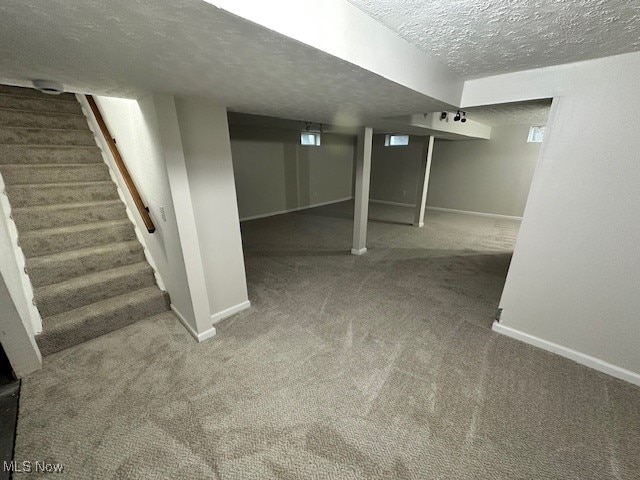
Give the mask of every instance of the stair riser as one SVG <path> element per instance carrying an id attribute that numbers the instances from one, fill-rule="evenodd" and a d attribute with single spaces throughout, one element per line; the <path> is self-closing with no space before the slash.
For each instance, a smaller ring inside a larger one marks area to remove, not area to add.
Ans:
<path id="1" fill-rule="evenodd" d="M 6 110 L 0 110 L 0 127 L 14 127 L 37 128 L 70 129 L 88 129 L 87 121 L 85 117 L 80 115 L 61 115 L 49 113 L 42 113 L 18 111 Z"/>
<path id="2" fill-rule="evenodd" d="M 108 168 L 106 164 L 87 164 L 89 165 L 71 166 L 38 166 L 22 165 L 0 166 L 0 171 L 6 184 L 12 185 L 27 184 L 58 183 L 106 181 L 111 179 Z"/>
<path id="3" fill-rule="evenodd" d="M 37 145 L 77 145 L 90 146 L 95 145 L 95 140 L 93 134 L 90 130 L 49 130 L 33 129 L 11 128 L 0 128 L 0 144 Z"/>
<path id="4" fill-rule="evenodd" d="M 115 268 L 145 261 L 144 253 L 140 244 L 136 243 L 99 253 L 75 258 L 69 260 L 61 259 L 44 260 L 40 259 L 27 259 L 27 271 L 34 288 L 66 281 L 73 278 L 102 271 L 106 268 Z"/>
<path id="5" fill-rule="evenodd" d="M 42 334 L 35 338 L 43 356 L 49 355 L 56 352 L 79 344 L 110 332 L 125 327 L 145 318 L 160 314 L 168 310 L 167 298 L 159 291 L 159 295 L 143 302 L 104 312 L 96 312 L 90 317 L 85 319 L 78 325 L 71 326 L 63 330 L 47 330 L 46 325 Z"/>
<path id="6" fill-rule="evenodd" d="M 64 93 L 57 95 L 45 94 L 33 88 L 18 87 L 14 86 L 4 85 L 0 85 L 0 94 L 8 94 L 32 97 L 38 98 L 42 99 L 42 98 L 51 100 L 66 101 L 77 102 L 75 95 L 71 93 Z"/>
<path id="7" fill-rule="evenodd" d="M 43 205 L 51 205 L 67 203 L 77 203 L 118 199 L 117 189 L 115 184 L 111 183 L 99 184 L 79 184 L 71 188 L 67 185 L 50 185 L 34 187 L 25 185 L 7 186 L 7 192 L 9 200 L 13 208 Z"/>
<path id="8" fill-rule="evenodd" d="M 75 233 L 71 235 L 67 233 L 51 233 L 44 231 L 36 231 L 27 233 L 19 236 L 19 242 L 26 257 L 34 257 L 89 247 L 133 240 L 136 238 L 133 225 L 126 223 L 122 225 L 104 227 Z"/>
<path id="9" fill-rule="evenodd" d="M 155 285 L 155 278 L 151 269 L 147 264 L 147 269 L 127 275 L 71 290 L 64 290 L 58 289 L 54 292 L 50 289 L 46 292 L 36 290 L 35 297 L 38 310 L 43 318 L 51 316 L 126 293 Z"/>
<path id="10" fill-rule="evenodd" d="M 65 147 L 53 148 L 34 146 L 8 145 L 0 145 L 0 164 L 6 165 L 11 164 L 76 164 L 99 163 L 103 162 L 102 154 L 98 147 Z"/>
<path id="11" fill-rule="evenodd" d="M 8 108 L 21 110 L 34 111 L 60 112 L 69 113 L 76 113 L 81 114 L 82 110 L 80 105 L 78 102 L 64 101 L 57 101 L 54 99 L 44 99 L 5 95 L 0 95 L 0 108 Z"/>
<path id="12" fill-rule="evenodd" d="M 112 205 L 71 208 L 62 208 L 54 210 L 36 211 L 33 208 L 29 209 L 17 209 L 13 210 L 12 215 L 19 231 L 24 232 L 43 229 L 78 225 L 104 221 L 127 219 L 126 209 L 122 203 Z"/>

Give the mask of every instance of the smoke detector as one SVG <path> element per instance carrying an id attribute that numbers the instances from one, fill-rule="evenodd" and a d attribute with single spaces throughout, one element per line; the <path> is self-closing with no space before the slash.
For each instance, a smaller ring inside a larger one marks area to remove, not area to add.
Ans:
<path id="1" fill-rule="evenodd" d="M 32 81 L 34 88 L 46 94 L 58 95 L 64 92 L 64 87 L 59 83 L 54 81 L 44 80 L 34 80 Z"/>

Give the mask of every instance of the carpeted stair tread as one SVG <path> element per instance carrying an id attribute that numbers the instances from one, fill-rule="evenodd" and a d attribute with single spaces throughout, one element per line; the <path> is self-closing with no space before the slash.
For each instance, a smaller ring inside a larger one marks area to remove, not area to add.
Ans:
<path id="1" fill-rule="evenodd" d="M 168 311 L 168 296 L 156 286 L 153 268 L 147 263 L 143 246 L 137 241 L 135 228 L 119 195 L 117 186 L 98 146 L 80 105 L 74 95 L 48 96 L 32 89 L 0 85 L 0 171 L 18 233 L 18 243 L 25 256 L 27 272 L 34 290 L 35 303 L 43 319 L 43 333 L 36 338 L 43 356 L 83 342 L 143 319 Z"/>
<path id="2" fill-rule="evenodd" d="M 0 127 L 40 128 L 60 129 L 85 130 L 89 129 L 88 125 L 84 116 L 77 113 L 44 112 L 40 111 L 29 112 L 16 109 L 0 109 Z"/>
<path id="3" fill-rule="evenodd" d="M 48 96 L 35 97 L 22 95 L 0 94 L 0 108 L 9 108 L 32 111 L 64 112 L 69 113 L 83 113 L 79 102 L 57 100 Z"/>
<path id="4" fill-rule="evenodd" d="M 37 146 L 25 145 L 0 145 L 0 164 L 74 164 L 103 163 L 102 151 L 95 145 L 84 145 L 80 146 L 76 145 Z"/>
<path id="5" fill-rule="evenodd" d="M 37 307 L 42 317 L 47 317 L 130 292 L 155 285 L 153 270 L 147 262 L 138 263 L 73 278 L 63 282 L 36 288 L 35 295 Z"/>
<path id="6" fill-rule="evenodd" d="M 62 282 L 76 277 L 104 271 L 109 269 L 146 261 L 142 245 L 136 240 L 123 242 L 113 243 L 63 252 L 26 259 L 27 271 L 34 287 L 39 287 Z"/>
<path id="7" fill-rule="evenodd" d="M 34 88 L 5 85 L 0 85 L 0 95 L 11 95 L 31 97 L 70 102 L 77 102 L 76 96 L 72 93 L 62 93 L 57 95 L 53 94 L 46 94 Z"/>
<path id="8" fill-rule="evenodd" d="M 105 163 L 95 163 L 91 164 L 10 164 L 0 165 L 0 171 L 6 184 L 14 185 L 25 184 L 41 184 L 62 183 L 83 182 L 108 181 L 111 179 L 108 167 Z"/>
<path id="9" fill-rule="evenodd" d="M 6 189 L 9 196 L 10 202 L 14 208 L 43 205 L 49 205 L 67 203 L 74 203 L 109 200 L 119 199 L 116 184 L 111 181 L 100 181 L 98 182 L 81 182 L 59 183 L 7 185 Z"/>
<path id="10" fill-rule="evenodd" d="M 169 310 L 167 296 L 156 285 L 104 300 L 53 316 L 43 318 L 43 331 L 36 339 L 42 354 L 47 355 L 87 341 L 110 332 L 124 327 L 142 319 L 154 316 Z"/>
<path id="11" fill-rule="evenodd" d="M 56 228 L 37 230 L 23 233 L 18 236 L 19 243 L 26 257 L 30 258 L 39 256 L 82 248 L 132 240 L 136 238 L 133 224 L 128 219 L 103 222 Z"/>
<path id="12" fill-rule="evenodd" d="M 88 129 L 56 129 L 40 128 L 8 127 L 0 127 L 0 144 L 42 145 L 95 145 L 95 140 L 92 132 Z"/>
<path id="13" fill-rule="evenodd" d="M 127 218 L 125 206 L 119 199 L 93 202 L 71 203 L 16 208 L 12 210 L 12 215 L 17 227 L 20 232 L 25 232 L 43 229 L 47 229 L 106 221 L 123 219 Z"/>

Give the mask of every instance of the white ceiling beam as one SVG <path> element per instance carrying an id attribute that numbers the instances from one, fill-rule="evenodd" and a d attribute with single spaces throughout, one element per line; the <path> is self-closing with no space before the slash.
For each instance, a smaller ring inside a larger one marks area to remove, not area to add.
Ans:
<path id="1" fill-rule="evenodd" d="M 391 81 L 442 102 L 452 105 L 459 105 L 461 98 L 464 80 L 437 60 L 432 58 L 400 37 L 390 29 L 375 20 L 345 0 L 326 0 L 321 2 L 303 3 L 296 0 L 276 0 L 265 2 L 234 0 L 206 0 L 207 2 L 231 13 L 365 69 Z"/>

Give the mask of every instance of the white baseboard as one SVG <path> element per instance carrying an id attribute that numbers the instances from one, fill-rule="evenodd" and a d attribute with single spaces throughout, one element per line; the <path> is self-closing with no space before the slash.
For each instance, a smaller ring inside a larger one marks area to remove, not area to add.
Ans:
<path id="1" fill-rule="evenodd" d="M 211 319 L 214 324 L 230 316 L 240 312 L 250 307 L 251 305 L 249 300 L 248 300 L 241 303 L 226 309 L 222 311 L 215 314 L 211 315 Z"/>
<path id="2" fill-rule="evenodd" d="M 189 332 L 198 342 L 202 342 L 216 335 L 216 330 L 213 326 L 209 329 L 199 334 L 194 330 L 186 320 L 183 315 L 179 312 L 173 304 L 171 304 L 171 309 L 185 327 Z"/>
<path id="3" fill-rule="evenodd" d="M 429 210 L 438 211 L 476 216 L 493 218 L 511 220 L 521 221 L 523 217 L 503 215 L 479 212 L 460 210 L 439 207 L 435 207 L 427 206 L 426 208 Z"/>
<path id="4" fill-rule="evenodd" d="M 354 198 L 353 196 L 349 196 L 338 199 L 300 207 L 262 214 L 240 218 L 240 222 L 252 220 L 274 216 L 304 210 L 327 205 L 338 203 L 350 200 Z"/>
<path id="5" fill-rule="evenodd" d="M 609 363 L 597 358 L 548 341 L 540 338 L 503 325 L 494 321 L 492 328 L 493 331 L 503 334 L 512 338 L 551 352 L 572 360 L 576 362 L 630 383 L 640 386 L 640 374 Z"/>
<path id="6" fill-rule="evenodd" d="M 351 253 L 355 255 L 362 255 L 367 252 L 367 248 L 365 247 L 361 249 L 354 249 L 356 248 L 351 249 Z"/>
<path id="7" fill-rule="evenodd" d="M 419 227 L 421 227 L 419 228 L 424 227 L 424 222 L 421 222 L 417 223 L 413 223 L 413 226 Z"/>
<path id="8" fill-rule="evenodd" d="M 404 207 L 408 207 L 415 208 L 416 206 L 415 204 L 396 202 L 383 200 L 375 199 L 369 199 L 370 202 L 375 203 L 391 205 Z"/>

